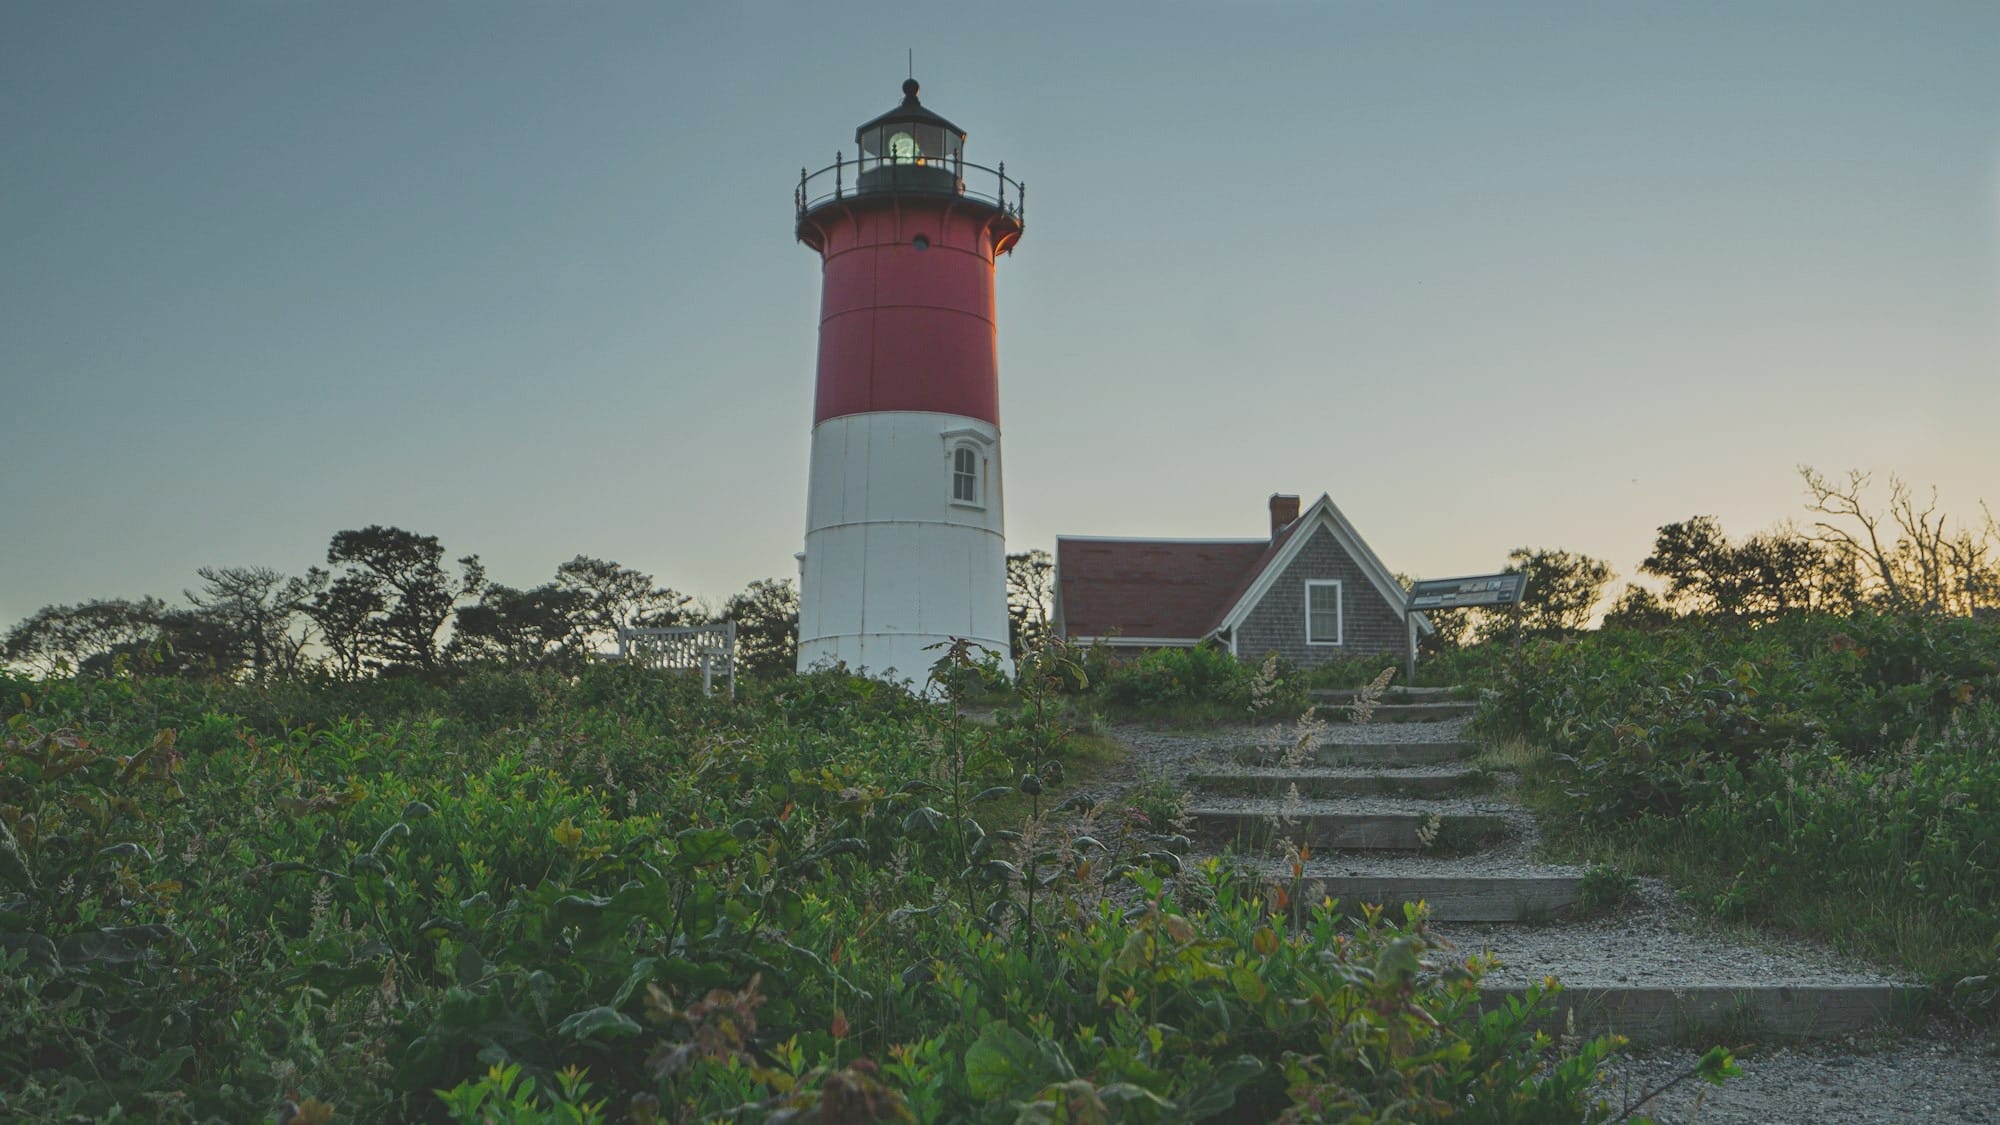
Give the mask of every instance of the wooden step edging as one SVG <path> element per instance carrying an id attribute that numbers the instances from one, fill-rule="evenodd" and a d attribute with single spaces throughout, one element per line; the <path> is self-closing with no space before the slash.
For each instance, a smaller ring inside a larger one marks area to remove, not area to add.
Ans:
<path id="1" fill-rule="evenodd" d="M 1277 840 L 1286 839 L 1320 849 L 1420 851 L 1426 847 L 1420 834 L 1431 821 L 1437 822 L 1437 833 L 1430 846 L 1440 851 L 1457 851 L 1506 834 L 1507 824 L 1501 817 L 1471 814 L 1361 813 L 1304 812 L 1281 824 L 1276 818 L 1277 808 L 1203 809 L 1198 807 L 1188 810 L 1197 832 L 1209 838 L 1232 842 L 1245 851 L 1267 851 Z"/>
<path id="2" fill-rule="evenodd" d="M 1453 762 L 1473 756 L 1481 749 L 1480 744 L 1467 741 L 1423 742 L 1320 743 L 1314 749 L 1311 760 L 1313 765 L 1426 765 Z M 1238 752 L 1237 757 L 1248 764 L 1275 764 L 1276 753 L 1264 747 L 1248 746 Z"/>
<path id="3" fill-rule="evenodd" d="M 1194 791 L 1218 795 L 1282 797 L 1295 785 L 1302 798 L 1366 795 L 1435 795 L 1473 791 L 1490 787 L 1491 776 L 1481 771 L 1456 770 L 1444 773 L 1408 774 L 1395 772 L 1349 775 L 1219 772 L 1189 775 L 1184 784 Z"/>
<path id="4" fill-rule="evenodd" d="M 1392 686 L 1382 692 L 1378 702 L 1388 704 L 1401 703 L 1454 701 L 1458 698 L 1454 694 L 1458 689 L 1450 687 L 1400 687 Z M 1359 695 L 1359 689 L 1309 689 L 1306 694 L 1310 702 L 1342 705 L 1350 703 Z"/>
<path id="5" fill-rule="evenodd" d="M 1320 887 L 1323 894 L 1336 900 L 1344 912 L 1359 913 L 1362 904 L 1382 905 L 1388 917 L 1400 918 L 1405 903 L 1425 902 L 1432 922 L 1516 922 L 1546 919 L 1577 904 L 1582 878 L 1574 876 L 1472 876 L 1430 875 L 1314 876 L 1309 869 L 1300 879 L 1307 887 Z M 1274 877 L 1281 883 L 1289 883 L 1289 874 L 1281 873 Z"/>
<path id="6" fill-rule="evenodd" d="M 1452 701 L 1397 704 L 1381 703 L 1373 707 L 1370 722 L 1375 723 L 1434 721 L 1469 717 L 1477 713 L 1479 704 L 1472 701 Z M 1348 705 L 1320 704 L 1314 707 L 1317 717 L 1330 722 L 1345 723 L 1351 721 Z"/>
<path id="7" fill-rule="evenodd" d="M 1641 1046 L 1677 1044 L 1745 1046 L 1751 1043 L 1835 1037 L 1915 1020 L 1925 1007 L 1929 990 L 1914 985 L 1778 985 L 1750 986 L 1711 985 L 1680 987 L 1640 985 L 1568 986 L 1547 1002 L 1540 1024 L 1549 1034 L 1562 1034 L 1572 1026 L 1582 1035 L 1619 1034 Z M 1522 985 L 1489 985 L 1482 989 L 1485 1006 L 1496 1009 L 1526 990 Z"/>

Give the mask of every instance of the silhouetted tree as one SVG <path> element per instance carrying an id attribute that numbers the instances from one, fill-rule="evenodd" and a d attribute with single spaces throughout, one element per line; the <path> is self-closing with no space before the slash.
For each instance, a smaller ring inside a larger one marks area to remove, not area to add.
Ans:
<path id="1" fill-rule="evenodd" d="M 1602 627 L 1608 629 L 1617 628 L 1639 630 L 1655 629 L 1672 623 L 1678 616 L 1661 601 L 1658 596 L 1648 588 L 1628 583 L 1602 620 Z"/>
<path id="2" fill-rule="evenodd" d="M 1519 606 L 1502 612 L 1488 612 L 1481 622 L 1481 638 L 1508 638 L 1523 636 L 1560 638 L 1575 635 L 1588 627 L 1594 609 L 1614 573 L 1607 562 L 1565 550 L 1518 548 L 1510 552 L 1504 572 L 1525 574 L 1526 586 Z"/>
<path id="3" fill-rule="evenodd" d="M 340 679 L 357 679 L 367 665 L 374 623 L 389 603 L 376 582 L 368 576 L 348 574 L 337 577 L 317 568 L 308 570 L 307 579 L 315 584 L 317 590 L 302 609 L 317 628 L 318 638 L 328 651 L 328 666 Z"/>
<path id="4" fill-rule="evenodd" d="M 738 657 L 741 668 L 748 673 L 762 675 L 780 675 L 796 670 L 799 626 L 799 605 L 796 587 L 791 580 L 765 579 L 752 582 L 744 591 L 731 597 L 725 606 L 720 619 L 737 622 Z"/>
<path id="5" fill-rule="evenodd" d="M 1887 510 L 1874 509 L 1866 496 L 1872 475 L 1853 469 L 1839 485 L 1806 465 L 1798 469 L 1809 493 L 1808 510 L 1822 517 L 1813 523 L 1816 541 L 1853 559 L 1866 578 L 1860 582 L 1862 595 L 1887 609 L 1964 615 L 2000 605 L 2000 522 L 1982 505 L 1986 523 L 1975 531 L 1962 525 L 1953 530 L 1939 509 L 1936 489 L 1922 502 L 1903 480 L 1891 475 Z"/>
<path id="6" fill-rule="evenodd" d="M 573 666 L 582 663 L 588 651 L 580 640 L 586 597 L 582 592 L 551 583 L 525 590 L 494 584 L 488 585 L 475 605 L 460 606 L 456 611 L 454 634 L 447 651 L 452 661 L 485 660 L 513 666 L 531 666 L 555 663 Z"/>
<path id="7" fill-rule="evenodd" d="M 1844 612 L 1851 608 L 1857 594 L 1854 565 L 1847 551 L 1803 537 L 1787 527 L 1732 543 L 1712 516 L 1700 516 L 1659 527 L 1652 551 L 1638 569 L 1667 581 L 1661 608 L 1672 613 L 1701 615 L 1729 621 L 1766 619 L 1797 610 Z"/>
<path id="8" fill-rule="evenodd" d="M 147 597 L 134 601 L 122 599 L 99 599 L 72 605 L 45 606 L 10 629 L 0 647 L 7 663 L 28 666 L 48 676 L 67 670 L 101 672 L 108 670 L 108 661 L 119 654 L 139 653 L 160 640 L 166 604 L 157 598 Z"/>
<path id="9" fill-rule="evenodd" d="M 577 643 L 587 651 L 615 648 L 620 627 L 667 627 L 691 624 L 699 619 L 689 596 L 654 584 L 652 576 L 607 560 L 579 555 L 557 568 L 554 585 L 579 597 L 575 612 Z"/>
<path id="10" fill-rule="evenodd" d="M 1007 555 L 1006 560 L 1010 641 L 1013 652 L 1018 656 L 1042 645 L 1049 635 L 1054 585 L 1054 562 L 1049 552 L 1039 549 Z"/>
<path id="11" fill-rule="evenodd" d="M 204 580 L 200 591 L 184 591 L 195 612 L 213 622 L 220 634 L 229 665 L 248 666 L 256 678 L 297 675 L 311 637 L 309 629 L 294 627 L 310 621 L 304 611 L 323 583 L 327 572 L 314 570 L 304 578 L 291 578 L 267 567 L 200 567 L 196 573 Z"/>
<path id="12" fill-rule="evenodd" d="M 350 581 L 375 592 L 380 604 L 370 613 L 362 638 L 364 650 L 389 664 L 429 670 L 438 667 L 440 656 L 437 637 L 459 598 L 476 595 L 484 586 L 484 571 L 476 554 L 458 559 L 462 574 L 455 582 L 442 566 L 444 551 L 437 538 L 379 525 L 336 533 L 329 546 L 327 563 L 347 568 L 332 585 Z M 350 610 L 366 602 L 354 590 Z"/>

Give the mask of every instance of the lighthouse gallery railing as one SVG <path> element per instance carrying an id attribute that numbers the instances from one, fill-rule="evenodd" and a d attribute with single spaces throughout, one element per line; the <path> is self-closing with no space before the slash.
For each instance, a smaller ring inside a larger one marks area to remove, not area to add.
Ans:
<path id="1" fill-rule="evenodd" d="M 890 191 L 907 194 L 954 195 L 990 204 L 1020 223 L 1025 223 L 1025 184 L 1007 177 L 1004 164 L 992 169 L 955 158 L 897 161 L 880 157 L 867 157 L 848 162 L 838 152 L 835 163 L 810 174 L 803 167 L 795 198 L 796 215 L 800 219 L 821 206 L 855 196 Z M 863 184 L 862 178 L 886 171 L 895 177 L 893 183 L 880 186 Z"/>

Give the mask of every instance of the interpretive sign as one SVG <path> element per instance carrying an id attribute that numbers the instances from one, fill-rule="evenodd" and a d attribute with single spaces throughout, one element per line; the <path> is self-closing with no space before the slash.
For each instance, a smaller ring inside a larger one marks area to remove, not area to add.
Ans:
<path id="1" fill-rule="evenodd" d="M 1419 581 L 1411 587 L 1409 607 L 1416 610 L 1518 604 L 1524 591 L 1526 576 L 1518 572 L 1490 575 Z"/>

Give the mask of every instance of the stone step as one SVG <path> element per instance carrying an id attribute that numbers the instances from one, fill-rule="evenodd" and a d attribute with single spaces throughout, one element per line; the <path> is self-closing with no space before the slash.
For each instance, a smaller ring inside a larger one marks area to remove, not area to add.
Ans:
<path id="1" fill-rule="evenodd" d="M 1390 687 L 1380 697 L 1379 701 L 1383 703 L 1402 703 L 1446 701 L 1456 698 L 1454 694 L 1458 689 L 1451 687 Z M 1315 689 L 1307 692 L 1308 699 L 1316 703 L 1341 704 L 1350 704 L 1359 692 L 1355 689 Z"/>
<path id="2" fill-rule="evenodd" d="M 1493 777 L 1482 770 L 1453 769 L 1429 771 L 1393 770 L 1388 772 L 1317 769 L 1288 770 L 1247 768 L 1239 770 L 1191 774 L 1185 784 L 1195 792 L 1219 795 L 1281 797 L 1295 784 L 1301 797 L 1314 798 L 1374 795 L 1409 796 L 1469 793 L 1491 788 Z"/>
<path id="3" fill-rule="evenodd" d="M 1695 1046 L 1765 1044 L 1775 1041 L 1837 1038 L 1871 1030 L 1913 1025 L 1926 1005 L 1927 989 L 1905 984 L 1774 984 L 1567 986 L 1549 1001 L 1539 1024 L 1552 1035 L 1574 1031 L 1583 1036 L 1617 1033 L 1638 1046 L 1688 1045 Z M 1501 984 L 1482 987 L 1483 1003 L 1496 1009 L 1523 995 L 1528 986 Z"/>
<path id="4" fill-rule="evenodd" d="M 1292 811 L 1288 822 L 1277 819 L 1282 807 L 1274 802 L 1261 806 L 1191 807 L 1187 814 L 1197 834 L 1209 840 L 1229 844 L 1242 852 L 1267 851 L 1280 839 L 1322 850 L 1332 849 L 1461 852 L 1506 835 L 1509 829 L 1504 817 L 1496 815 L 1451 813 L 1334 811 L 1310 806 Z M 1420 834 L 1434 821 L 1437 831 L 1427 848 Z"/>
<path id="5" fill-rule="evenodd" d="M 1308 877 L 1305 883 L 1322 887 L 1324 895 L 1336 899 L 1349 913 L 1358 913 L 1362 904 L 1382 905 L 1393 918 L 1402 918 L 1405 904 L 1421 901 L 1427 905 L 1431 919 L 1441 922 L 1516 922 L 1546 919 L 1576 905 L 1581 879 L 1570 876 L 1344 876 Z"/>
<path id="6" fill-rule="evenodd" d="M 1479 704 L 1473 700 L 1411 703 L 1379 703 L 1372 709 L 1370 722 L 1377 723 L 1422 722 L 1466 718 L 1476 714 Z M 1319 718 L 1332 722 L 1350 722 L 1350 713 L 1346 704 L 1318 704 L 1314 710 Z"/>
<path id="7" fill-rule="evenodd" d="M 1465 741 L 1425 742 L 1378 741 L 1350 743 L 1322 742 L 1313 749 L 1312 764 L 1322 766 L 1370 765 L 1391 767 L 1429 765 L 1458 761 L 1475 755 L 1481 748 L 1478 743 Z M 1237 760 L 1247 765 L 1274 766 L 1282 752 L 1261 746 L 1246 746 L 1236 753 Z"/>

